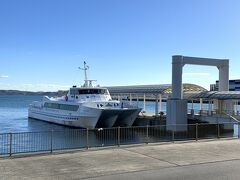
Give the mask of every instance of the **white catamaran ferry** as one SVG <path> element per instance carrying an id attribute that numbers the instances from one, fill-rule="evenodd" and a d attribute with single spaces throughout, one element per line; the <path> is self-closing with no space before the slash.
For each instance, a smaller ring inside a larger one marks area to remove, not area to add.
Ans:
<path id="1" fill-rule="evenodd" d="M 41 102 L 35 101 L 29 106 L 28 113 L 29 118 L 32 118 L 49 122 L 68 126 L 88 128 L 100 128 L 118 126 L 132 126 L 141 109 L 137 107 L 134 107 L 129 104 L 125 102 L 117 101 L 112 99 L 107 88 L 95 87 L 92 86 L 92 82 L 95 80 L 87 80 L 87 71 L 89 67 L 88 67 L 84 61 L 84 69 L 83 67 L 85 78 L 85 82 L 83 86 L 79 87 L 73 86 L 68 92 L 66 96 L 55 98 L 49 98 L 48 96 L 44 96 Z"/>

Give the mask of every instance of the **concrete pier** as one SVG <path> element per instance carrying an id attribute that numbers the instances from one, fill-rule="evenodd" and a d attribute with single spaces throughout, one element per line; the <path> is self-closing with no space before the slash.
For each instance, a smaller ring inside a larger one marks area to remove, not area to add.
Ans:
<path id="1" fill-rule="evenodd" d="M 189 180 L 195 179 L 199 180 L 212 179 L 238 179 L 240 168 L 240 149 L 239 140 L 220 140 L 216 141 L 205 141 L 182 143 L 170 143 L 130 147 L 128 146 L 118 148 L 108 149 L 72 152 L 63 154 L 41 155 L 9 159 L 0 159 L 0 180 L 47 180 L 51 180 L 55 179 L 59 180 L 94 179 L 180 179 Z"/>
<path id="2" fill-rule="evenodd" d="M 158 114 L 156 117 L 155 113 L 152 113 L 146 112 L 144 113 L 139 113 L 139 115 L 136 119 L 133 125 L 134 126 L 145 126 L 150 125 L 148 126 L 159 125 L 166 125 L 166 115 L 162 115 Z"/>

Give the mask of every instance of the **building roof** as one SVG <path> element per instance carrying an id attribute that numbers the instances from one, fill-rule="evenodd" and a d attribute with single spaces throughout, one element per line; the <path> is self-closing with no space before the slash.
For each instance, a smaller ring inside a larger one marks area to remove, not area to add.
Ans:
<path id="1" fill-rule="evenodd" d="M 236 99 L 240 99 L 240 91 L 220 91 L 222 92 L 216 91 L 208 91 L 204 88 L 198 85 L 192 84 L 183 84 L 184 99 L 201 99 L 199 98 L 206 99 L 217 99 L 221 100 Z M 172 92 L 172 89 L 170 84 L 164 84 L 160 85 L 143 85 L 123 86 L 115 86 L 107 87 L 111 95 L 130 94 L 130 93 L 135 94 L 141 94 L 141 95 L 145 94 L 152 95 L 160 94 L 167 95 L 164 97 L 168 97 Z"/>
<path id="2" fill-rule="evenodd" d="M 128 93 L 137 94 L 170 94 L 172 91 L 171 85 L 169 84 L 164 84 L 160 85 L 143 85 L 125 86 L 115 86 L 107 87 L 110 93 L 113 94 L 130 94 Z M 193 84 L 183 84 L 183 92 L 198 92 L 207 91 L 206 89 L 200 86 Z"/>
<path id="3" fill-rule="evenodd" d="M 221 100 L 236 99 L 240 99 L 240 91 L 208 91 L 204 92 L 201 92 L 196 94 L 192 94 L 186 95 L 185 93 L 185 98 L 188 99 L 201 99 L 199 98 L 208 99 L 217 99 Z"/>

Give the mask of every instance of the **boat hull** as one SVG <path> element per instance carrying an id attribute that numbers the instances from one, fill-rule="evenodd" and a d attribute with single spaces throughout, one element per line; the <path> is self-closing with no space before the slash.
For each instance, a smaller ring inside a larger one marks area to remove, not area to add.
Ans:
<path id="1" fill-rule="evenodd" d="M 87 128 L 92 129 L 96 128 L 96 125 L 100 116 L 102 112 L 102 110 L 98 109 L 90 111 L 93 113 L 91 115 L 87 115 L 83 116 L 79 115 L 67 115 L 69 116 L 59 114 L 57 113 L 52 113 L 39 111 L 33 110 L 29 110 L 28 115 L 29 118 L 31 118 L 48 122 L 67 126 L 76 127 Z"/>
<path id="2" fill-rule="evenodd" d="M 115 123 L 114 122 L 114 127 L 127 127 L 132 126 L 137 117 L 141 110 L 140 108 L 135 108 L 133 109 L 123 109 L 119 115 Z"/>
<path id="3" fill-rule="evenodd" d="M 113 127 L 113 126 L 115 123 L 118 117 L 121 112 L 121 111 L 117 109 L 118 110 L 114 109 L 104 109 L 102 113 L 96 126 L 98 128 L 109 128 Z"/>

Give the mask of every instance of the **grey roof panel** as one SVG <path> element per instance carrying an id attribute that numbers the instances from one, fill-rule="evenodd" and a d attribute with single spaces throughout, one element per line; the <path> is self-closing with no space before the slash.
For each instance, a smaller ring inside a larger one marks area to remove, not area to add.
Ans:
<path id="1" fill-rule="evenodd" d="M 236 99 L 240 99 L 240 91 L 209 91 L 205 92 L 202 92 L 197 94 L 193 94 L 188 97 L 190 99 L 197 99 L 201 98 L 206 99 L 217 99 L 221 100 Z"/>
<path id="2" fill-rule="evenodd" d="M 164 84 L 160 85 L 144 85 L 126 86 L 117 86 L 107 87 L 111 94 L 120 94 L 127 93 L 144 94 L 142 93 L 149 94 L 162 94 L 171 93 L 171 84 Z M 185 92 L 200 92 L 205 91 L 207 90 L 202 87 L 194 84 L 183 84 L 184 93 Z"/>

